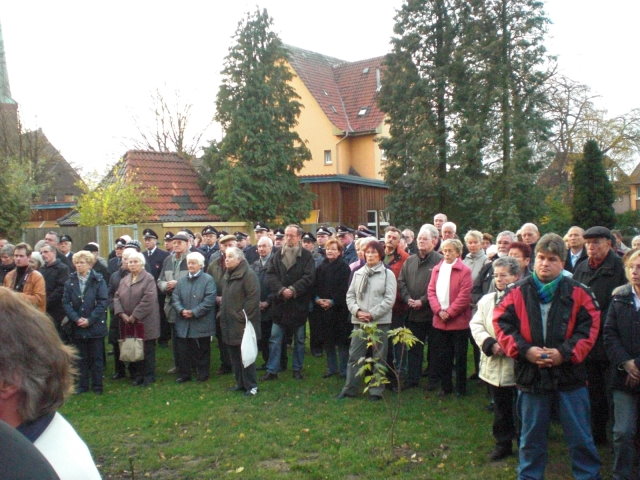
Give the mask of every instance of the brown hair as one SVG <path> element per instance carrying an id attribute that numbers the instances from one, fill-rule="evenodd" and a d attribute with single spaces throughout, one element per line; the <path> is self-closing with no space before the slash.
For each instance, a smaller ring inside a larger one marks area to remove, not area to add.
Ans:
<path id="1" fill-rule="evenodd" d="M 325 249 L 329 247 L 330 246 L 335 246 L 342 255 L 342 253 L 344 248 L 340 241 L 334 238 L 330 238 L 325 244 Z"/>
<path id="2" fill-rule="evenodd" d="M 72 347 L 63 344 L 50 318 L 33 307 L 7 288 L 0 287 L 0 309 L 2 316 L 0 323 L 0 381 L 19 387 L 24 399 L 18 407 L 18 412 L 23 422 L 33 421 L 46 414 L 54 413 L 63 403 L 73 388 L 75 352 Z"/>

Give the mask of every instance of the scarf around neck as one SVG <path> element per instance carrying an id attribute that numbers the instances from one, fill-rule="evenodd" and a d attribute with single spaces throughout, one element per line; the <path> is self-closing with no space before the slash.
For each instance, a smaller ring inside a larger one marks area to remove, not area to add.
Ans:
<path id="1" fill-rule="evenodd" d="M 537 276 L 535 272 L 532 272 L 532 277 L 541 303 L 546 304 L 551 302 L 554 294 L 563 276 L 562 273 L 555 279 L 548 283 L 543 283 Z"/>
<path id="2" fill-rule="evenodd" d="M 367 292 L 369 281 L 371 277 L 380 271 L 379 268 L 380 263 L 373 267 L 374 268 L 370 267 L 365 263 L 361 269 L 363 272 L 361 281 L 357 289 L 357 299 L 362 300 Z"/>

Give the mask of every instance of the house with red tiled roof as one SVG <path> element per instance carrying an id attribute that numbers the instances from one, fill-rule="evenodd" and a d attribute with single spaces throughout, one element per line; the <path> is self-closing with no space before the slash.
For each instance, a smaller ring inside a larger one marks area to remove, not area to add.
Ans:
<path id="1" fill-rule="evenodd" d="M 156 198 L 150 198 L 146 204 L 154 211 L 149 217 L 139 221 L 154 222 L 204 222 L 220 220 L 208 211 L 209 202 L 198 182 L 198 175 L 190 160 L 182 157 L 176 153 L 132 150 L 127 152 L 121 160 L 117 163 L 103 182 L 108 182 L 116 174 L 125 178 L 131 176 L 146 188 L 156 187 L 157 193 Z"/>
<path id="2" fill-rule="evenodd" d="M 311 152 L 312 157 L 299 173 L 301 183 L 307 184 L 316 195 L 315 207 L 318 223 L 341 223 L 354 226 L 358 224 L 375 222 L 375 216 L 385 209 L 385 198 L 388 188 L 381 175 L 383 156 L 376 140 L 388 133 L 384 121 L 384 115 L 377 106 L 377 96 L 381 86 L 383 70 L 383 56 L 354 62 L 349 62 L 287 45 L 290 67 L 294 75 L 292 82 L 303 106 L 296 130 Z"/>

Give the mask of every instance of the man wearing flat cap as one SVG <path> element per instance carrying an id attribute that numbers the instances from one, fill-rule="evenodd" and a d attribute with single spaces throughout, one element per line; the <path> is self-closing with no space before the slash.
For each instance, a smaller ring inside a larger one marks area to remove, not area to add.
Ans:
<path id="1" fill-rule="evenodd" d="M 145 267 L 153 276 L 155 281 L 157 282 L 163 267 L 164 261 L 169 255 L 168 252 L 157 247 L 158 235 L 152 228 L 143 229 L 143 240 L 145 247 L 144 254 L 146 262 Z M 158 287 L 158 300 L 160 315 L 160 336 L 158 339 L 158 343 L 163 346 L 167 345 L 171 335 L 169 325 L 164 311 L 165 299 L 164 293 Z"/>
<path id="2" fill-rule="evenodd" d="M 342 257 L 344 261 L 348 266 L 352 263 L 358 260 L 357 253 L 355 249 L 353 230 L 350 228 L 343 225 L 339 225 L 336 229 L 336 235 L 340 240 L 343 246 L 343 253 Z"/>
<path id="3" fill-rule="evenodd" d="M 608 228 L 601 226 L 595 226 L 586 230 L 584 234 L 585 246 L 588 259 L 577 264 L 573 275 L 574 279 L 589 287 L 595 296 L 601 308 L 601 321 L 599 334 L 595 345 L 589 354 L 585 363 L 587 369 L 589 393 L 591 405 L 591 418 L 593 437 L 596 444 L 602 445 L 607 443 L 607 424 L 609 416 L 609 409 L 606 377 L 609 364 L 603 345 L 602 333 L 613 290 L 617 287 L 626 284 L 626 280 L 623 263 L 613 249 L 611 232 Z"/>

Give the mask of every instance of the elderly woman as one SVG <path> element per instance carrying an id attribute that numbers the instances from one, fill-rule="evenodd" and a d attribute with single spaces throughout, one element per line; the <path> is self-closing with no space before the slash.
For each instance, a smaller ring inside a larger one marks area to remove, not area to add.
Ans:
<path id="1" fill-rule="evenodd" d="M 482 233 L 476 230 L 469 230 L 464 237 L 465 243 L 469 252 L 462 262 L 470 268 L 472 276 L 472 280 L 474 282 L 486 261 L 487 257 L 482 247 Z"/>
<path id="2" fill-rule="evenodd" d="M 365 246 L 364 254 L 366 263 L 355 272 L 346 295 L 347 308 L 351 314 L 351 322 L 358 330 L 364 325 L 375 324 L 382 332 L 377 343 L 373 345 L 372 357 L 377 361 L 385 361 L 387 353 L 387 333 L 390 327 L 393 307 L 396 297 L 397 285 L 395 275 L 384 266 L 383 261 L 385 255 L 383 242 L 372 241 Z M 351 339 L 345 384 L 338 398 L 356 397 L 360 379 L 356 376 L 359 367 L 357 363 L 360 358 L 365 356 L 367 352 L 367 340 L 354 335 Z M 376 386 L 368 389 L 371 400 L 380 400 L 385 386 Z"/>
<path id="3" fill-rule="evenodd" d="M 640 404 L 640 342 L 638 334 L 638 325 L 640 321 L 640 312 L 638 308 L 638 298 L 640 294 L 640 250 L 636 250 L 629 257 L 625 265 L 626 275 L 629 283 L 614 290 L 603 332 L 605 350 L 611 363 L 614 414 L 613 439 L 614 454 L 613 467 L 613 479 L 627 479 L 638 478 L 632 475 L 638 455 L 635 442 Z"/>
<path id="4" fill-rule="evenodd" d="M 631 248 L 634 250 L 640 249 L 640 235 L 637 235 L 633 237 L 631 244 Z"/>
<path id="5" fill-rule="evenodd" d="M 175 359 L 177 374 L 176 383 L 183 383 L 191 380 L 192 371 L 196 371 L 196 381 L 202 382 L 207 381 L 210 375 L 210 364 L 211 338 L 215 333 L 216 286 L 213 277 L 203 271 L 205 260 L 203 255 L 198 252 L 192 252 L 186 255 L 186 259 L 188 274 L 179 279 L 170 299 L 176 314 L 174 329 L 176 346 L 175 353 Z"/>
<path id="6" fill-rule="evenodd" d="M 144 255 L 137 251 L 132 251 L 127 257 L 127 269 L 130 273 L 121 279 L 113 299 L 114 316 L 120 320 L 119 327 L 121 334 L 126 330 L 130 329 L 140 335 L 140 327 L 144 330 L 143 334 L 144 342 L 144 360 L 131 363 L 133 379 L 132 386 L 148 386 L 155 381 L 155 344 L 160 332 L 160 319 L 156 284 L 153 276 L 144 269 L 146 261 Z"/>
<path id="7" fill-rule="evenodd" d="M 471 317 L 471 290 L 472 286 L 471 271 L 460 259 L 463 247 L 461 242 L 456 239 L 447 239 L 442 242 L 441 252 L 445 258 L 433 269 L 427 292 L 429 303 L 433 312 L 434 356 L 435 370 L 438 374 L 442 389 L 439 396 L 450 395 L 453 391 L 452 372 L 455 358 L 456 390 L 456 396 L 466 396 L 466 383 L 467 349 L 469 330 L 469 321 Z"/>
<path id="8" fill-rule="evenodd" d="M 72 258 L 75 269 L 70 275 L 64 287 L 63 306 L 71 327 L 70 332 L 70 338 L 78 351 L 79 363 L 79 372 L 77 393 L 84 393 L 89 391 L 90 387 L 96 394 L 101 394 L 103 390 L 104 356 L 104 338 L 107 334 L 106 311 L 108 304 L 108 291 L 106 283 L 102 276 L 92 270 L 94 259 L 93 255 L 87 251 L 78 251 Z"/>
<path id="9" fill-rule="evenodd" d="M 493 264 L 493 274 L 496 292 L 489 293 L 482 297 L 478 303 L 477 310 L 470 323 L 470 327 L 473 338 L 482 350 L 479 377 L 488 384 L 494 406 L 493 434 L 496 444 L 490 455 L 490 460 L 496 461 L 512 454 L 512 442 L 517 433 L 514 412 L 514 407 L 516 396 L 514 365 L 513 359 L 507 357 L 497 342 L 493 324 L 493 315 L 494 307 L 501 299 L 507 286 L 517 281 L 520 277 L 521 268 L 518 261 L 511 257 L 503 257 L 496 260 Z"/>
<path id="10" fill-rule="evenodd" d="M 327 378 L 340 373 L 341 377 L 346 377 L 349 341 L 349 337 L 351 330 L 346 303 L 346 294 L 349 284 L 350 269 L 341 258 L 343 249 L 342 243 L 335 239 L 329 239 L 325 246 L 325 258 L 316 271 L 316 276 L 313 294 L 314 298 L 314 313 L 319 320 L 322 343 L 327 356 L 327 370 L 322 378 Z"/>
<path id="11" fill-rule="evenodd" d="M 225 264 L 226 270 L 222 280 L 224 286 L 220 310 L 220 317 L 222 340 L 229 354 L 236 384 L 231 390 L 242 391 L 248 396 L 255 396 L 258 391 L 255 362 L 245 368 L 242 362 L 241 345 L 247 320 L 251 322 L 256 332 L 256 336 L 260 338 L 260 288 L 257 276 L 249 267 L 241 250 L 236 247 L 230 247 L 226 249 Z"/>

